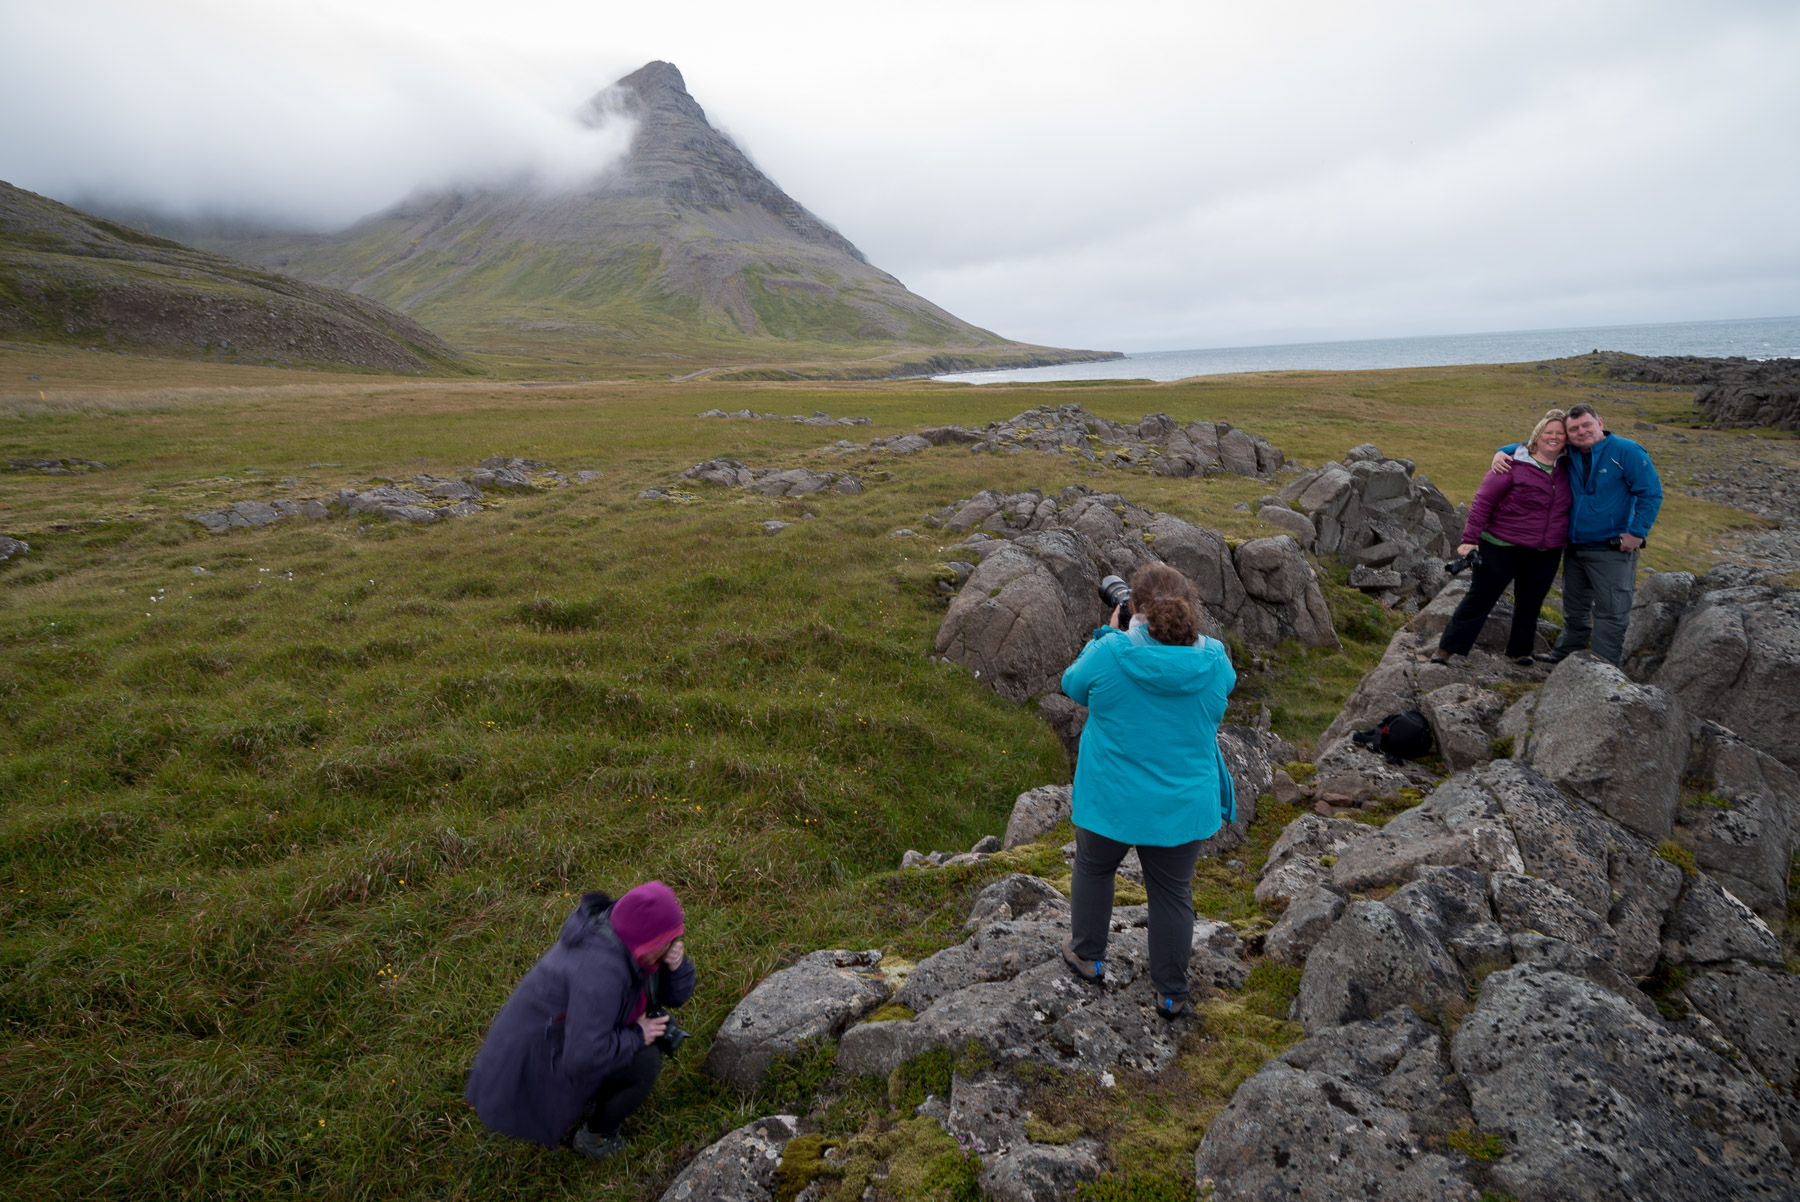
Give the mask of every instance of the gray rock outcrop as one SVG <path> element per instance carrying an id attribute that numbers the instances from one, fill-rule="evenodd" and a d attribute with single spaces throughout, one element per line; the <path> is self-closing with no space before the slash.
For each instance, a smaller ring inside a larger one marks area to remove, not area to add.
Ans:
<path id="1" fill-rule="evenodd" d="M 235 502 L 226 510 L 189 514 L 185 516 L 199 524 L 209 533 L 223 533 L 232 528 L 251 528 L 264 526 L 289 518 L 323 519 L 329 515 L 326 506 L 316 500 L 299 502 L 285 499 L 278 499 L 270 502 L 254 501 Z"/>
<path id="2" fill-rule="evenodd" d="M 835 418 L 823 411 L 816 411 L 811 415 L 781 415 L 773 413 L 760 413 L 745 409 L 729 412 L 715 408 L 696 415 L 703 418 L 749 419 L 780 421 L 819 426 L 827 425 L 846 426 L 871 425 L 872 418 L 859 416 Z"/>
<path id="3" fill-rule="evenodd" d="M 1430 599 L 1442 589 L 1447 578 L 1442 564 L 1452 556 L 1461 536 L 1464 515 L 1425 477 L 1417 475 L 1411 460 L 1386 458 L 1373 446 L 1365 443 L 1349 452 L 1341 462 L 1329 463 L 1293 478 L 1274 497 L 1311 525 L 1311 541 L 1301 539 L 1305 549 L 1319 555 L 1341 555 L 1353 565 L 1352 583 L 1394 605 L 1408 598 Z M 1291 526 L 1291 519 L 1264 513 L 1264 519 Z"/>
<path id="4" fill-rule="evenodd" d="M 1676 813 L 1679 841 L 1692 850 L 1697 864 L 1759 913 L 1779 919 L 1790 900 L 1787 879 L 1795 848 L 1800 845 L 1800 774 L 1715 723 L 1695 720 L 1685 781 L 1698 788 Z"/>
<path id="5" fill-rule="evenodd" d="M 1730 964 L 1695 978 L 1684 989 L 1689 1002 L 1716 1024 L 1757 1070 L 1775 1087 L 1793 1094 L 1800 1086 L 1800 975 L 1743 964 Z"/>
<path id="6" fill-rule="evenodd" d="M 1179 422 L 1165 414 L 1150 414 L 1135 424 L 1123 424 L 1087 413 L 1079 404 L 1035 407 L 1004 421 L 990 423 L 979 429 L 950 426 L 922 430 L 919 435 L 934 444 L 964 444 L 975 452 L 1017 453 L 1028 451 L 1072 457 L 1105 466 L 1141 469 L 1172 477 L 1202 476 L 1222 472 L 1252 477 L 1271 476 L 1284 466 L 1284 454 L 1265 439 L 1220 422 Z"/>
<path id="7" fill-rule="evenodd" d="M 1673 693 L 1692 711 L 1728 729 L 1766 753 L 1800 770 L 1800 593 L 1737 565 L 1720 565 L 1682 590 L 1678 581 L 1656 587 L 1651 601 L 1635 607 L 1627 634 L 1629 653 L 1625 665 L 1634 678 Z"/>
<path id="8" fill-rule="evenodd" d="M 15 556 L 21 556 L 30 552 L 30 545 L 25 541 L 10 537 L 0 537 L 0 562 Z"/>
<path id="9" fill-rule="evenodd" d="M 677 479 L 692 480 L 734 488 L 744 488 L 768 496 L 801 496 L 830 490 L 849 495 L 860 493 L 863 487 L 854 476 L 830 472 L 822 473 L 803 468 L 782 469 L 754 468 L 732 458 L 715 458 L 690 467 L 679 474 Z"/>
<path id="10" fill-rule="evenodd" d="M 1053 498 L 1036 491 L 1007 495 L 985 492 L 952 508 L 942 522 L 950 532 L 971 534 L 968 542 L 942 550 L 945 559 L 977 562 L 950 605 L 936 638 L 936 654 L 970 668 L 1000 694 L 1016 701 L 1056 691 L 1062 672 L 1075 657 L 1089 633 L 1107 617 L 1096 589 L 1106 574 L 1128 575 L 1154 559 L 1169 563 L 1193 580 L 1202 599 L 1202 631 L 1218 638 L 1231 631 L 1253 646 L 1266 647 L 1291 636 L 1312 647 L 1338 645 L 1315 573 L 1292 538 L 1284 536 L 1231 545 L 1222 536 L 1170 515 L 1146 511 L 1115 495 L 1072 485 Z"/>

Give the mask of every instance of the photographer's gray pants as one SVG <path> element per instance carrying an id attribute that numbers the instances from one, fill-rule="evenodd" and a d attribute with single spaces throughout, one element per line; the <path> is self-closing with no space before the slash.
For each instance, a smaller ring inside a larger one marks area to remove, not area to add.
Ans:
<path id="1" fill-rule="evenodd" d="M 1563 599 L 1564 630 L 1553 650 L 1561 657 L 1586 648 L 1603 660 L 1619 665 L 1634 594 L 1638 554 L 1601 546 L 1572 546 L 1565 551 L 1563 562 Z"/>
<path id="2" fill-rule="evenodd" d="M 1151 981 L 1158 994 L 1179 998 L 1187 997 L 1194 921 L 1191 886 L 1201 840 L 1171 847 L 1137 846 L 1148 896 Z M 1072 941 L 1074 954 L 1085 961 L 1104 960 L 1110 928 L 1116 869 L 1132 846 L 1077 827 L 1072 882 Z"/>

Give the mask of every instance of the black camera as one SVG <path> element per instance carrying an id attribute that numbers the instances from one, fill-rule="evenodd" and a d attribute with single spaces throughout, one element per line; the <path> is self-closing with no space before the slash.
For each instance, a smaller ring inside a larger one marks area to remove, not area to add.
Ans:
<path id="1" fill-rule="evenodd" d="M 1451 576 L 1455 576 L 1473 567 L 1478 563 L 1480 556 L 1480 548 L 1476 547 L 1466 555 L 1448 562 L 1444 565 L 1446 573 Z"/>
<path id="2" fill-rule="evenodd" d="M 1128 617 L 1132 614 L 1131 601 L 1131 591 L 1125 580 L 1116 575 L 1108 575 L 1101 580 L 1098 587 L 1099 595 L 1109 611 L 1121 607 L 1123 617 Z"/>
<path id="3" fill-rule="evenodd" d="M 666 1056 L 673 1056 L 692 1034 L 680 1026 L 665 1008 L 659 1006 L 646 1011 L 645 1018 L 668 1018 L 669 1022 L 662 1035 L 652 1042 L 660 1047 Z"/>

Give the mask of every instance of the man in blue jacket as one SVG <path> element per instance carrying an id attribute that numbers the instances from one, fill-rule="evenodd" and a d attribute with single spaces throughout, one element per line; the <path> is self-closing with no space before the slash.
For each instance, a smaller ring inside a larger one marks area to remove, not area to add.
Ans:
<path id="1" fill-rule="evenodd" d="M 1632 441 L 1606 432 L 1594 406 L 1583 403 L 1569 408 L 1567 420 L 1569 467 L 1573 496 L 1568 547 L 1563 558 L 1563 633 L 1552 649 L 1535 657 L 1553 665 L 1578 650 L 1591 649 L 1597 657 L 1619 664 L 1635 588 L 1637 557 L 1658 514 L 1663 496 L 1659 478 L 1645 448 Z M 1504 472 L 1512 469 L 1511 445 L 1496 455 L 1492 470 Z"/>

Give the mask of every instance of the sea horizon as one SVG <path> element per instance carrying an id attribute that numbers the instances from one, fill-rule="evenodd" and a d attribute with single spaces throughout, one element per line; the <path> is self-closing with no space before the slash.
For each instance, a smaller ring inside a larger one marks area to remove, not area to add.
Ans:
<path id="1" fill-rule="evenodd" d="M 1028 368 L 943 374 L 932 379 L 976 384 L 1070 380 L 1144 379 L 1162 382 L 1211 375 L 1284 370 L 1358 370 L 1526 362 L 1569 357 L 1598 350 L 1647 355 L 1737 356 L 1759 360 L 1800 356 L 1800 315 L 1792 316 L 1534 330 L 1136 352 L 1119 359 Z"/>

